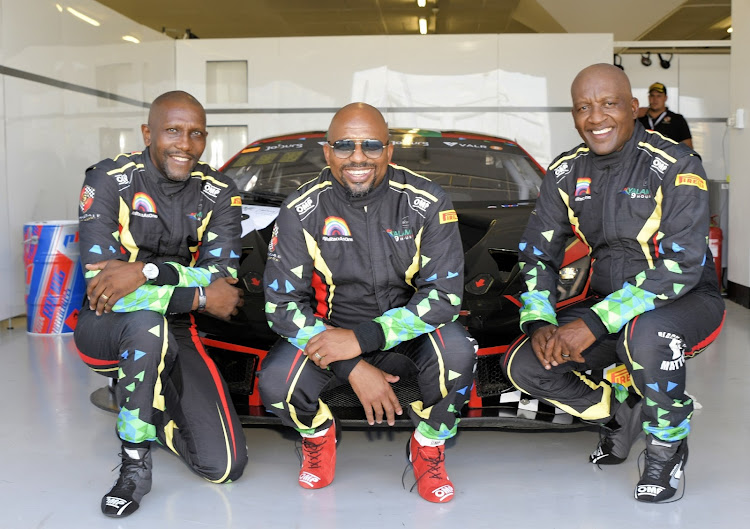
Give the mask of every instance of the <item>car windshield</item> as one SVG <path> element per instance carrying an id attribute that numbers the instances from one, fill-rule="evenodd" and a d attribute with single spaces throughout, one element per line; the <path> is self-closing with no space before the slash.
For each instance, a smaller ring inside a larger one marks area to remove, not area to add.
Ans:
<path id="1" fill-rule="evenodd" d="M 430 134 L 391 133 L 390 140 L 394 145 L 392 163 L 403 166 L 436 182 L 449 192 L 454 203 L 465 202 L 513 203 L 536 200 L 543 174 L 540 169 L 523 150 L 513 143 L 477 136 L 463 137 L 456 133 L 444 134 L 435 132 Z M 258 143 L 243 150 L 223 171 L 234 179 L 240 191 L 255 202 L 279 203 L 290 193 L 309 180 L 316 177 L 322 168 L 326 166 L 322 146 L 326 139 L 318 132 L 309 136 Z"/>

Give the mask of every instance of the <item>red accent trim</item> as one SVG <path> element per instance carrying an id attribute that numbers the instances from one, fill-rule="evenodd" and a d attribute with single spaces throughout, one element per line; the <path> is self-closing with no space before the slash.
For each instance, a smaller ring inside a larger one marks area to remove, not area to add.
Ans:
<path id="1" fill-rule="evenodd" d="M 525 337 L 526 339 L 526 335 L 525 334 L 520 336 L 515 340 L 508 346 L 508 354 L 505 354 L 505 357 L 503 361 L 503 366 L 507 366 L 508 360 L 510 356 L 509 352 L 515 348 Z"/>
<path id="2" fill-rule="evenodd" d="M 478 349 L 477 354 L 479 356 L 483 356 L 499 354 L 505 353 L 509 348 L 509 346 L 502 345 L 504 346 L 496 346 Z"/>
<path id="3" fill-rule="evenodd" d="M 311 285 L 314 291 L 314 297 L 316 301 L 315 311 L 315 315 L 321 318 L 327 319 L 329 316 L 328 312 L 329 308 L 326 300 L 328 296 L 328 286 L 323 280 L 317 272 L 313 272 L 312 276 Z"/>
<path id="4" fill-rule="evenodd" d="M 695 346 L 690 352 L 686 353 L 686 356 L 691 357 L 697 351 L 706 347 L 712 343 L 718 336 L 722 328 L 725 321 L 726 315 L 726 311 L 724 311 L 721 322 L 717 329 L 713 332 L 706 338 Z"/>
<path id="5" fill-rule="evenodd" d="M 191 313 L 190 318 L 191 322 L 190 331 L 194 345 L 204 361 L 211 374 L 220 399 L 221 403 L 228 426 L 231 440 L 234 457 L 235 459 L 237 454 L 236 447 L 236 442 L 234 426 L 231 420 L 231 415 L 225 392 L 223 390 L 222 380 L 217 368 L 211 358 L 209 357 L 201 340 L 197 333 L 197 329 L 194 316 Z"/>
<path id="6" fill-rule="evenodd" d="M 515 305 L 520 308 L 522 307 L 522 305 L 521 301 L 512 296 L 508 295 L 506 295 L 502 297 L 504 297 Z"/>
<path id="7" fill-rule="evenodd" d="M 86 355 L 80 351 L 78 351 L 79 356 L 86 364 L 96 366 L 109 366 L 114 367 L 119 365 L 119 360 L 103 360 L 90 357 Z"/>
<path id="8" fill-rule="evenodd" d="M 265 355 L 268 351 L 248 347 L 203 337 L 199 339 L 204 345 L 237 352 L 259 355 Z"/>
<path id="9" fill-rule="evenodd" d="M 566 248 L 563 261 L 561 268 L 584 257 L 589 254 L 589 247 L 580 240 L 580 239 L 576 239 Z"/>
<path id="10" fill-rule="evenodd" d="M 659 258 L 659 246 L 657 241 L 657 237 L 658 233 L 653 236 L 653 242 L 654 248 L 655 258 Z"/>
<path id="11" fill-rule="evenodd" d="M 298 349 L 297 353 L 293 362 L 290 367 L 290 369 L 287 376 L 286 381 L 288 383 L 290 377 L 293 371 L 296 364 L 300 358 L 303 354 L 303 350 L 302 349 Z"/>
<path id="12" fill-rule="evenodd" d="M 445 345 L 440 329 L 436 329 L 436 333 L 438 336 L 442 345 L 443 349 L 445 349 Z"/>
<path id="13" fill-rule="evenodd" d="M 639 315 L 634 318 L 630 324 L 630 333 L 629 340 L 632 340 L 633 336 L 634 329 L 637 319 L 641 316 Z"/>

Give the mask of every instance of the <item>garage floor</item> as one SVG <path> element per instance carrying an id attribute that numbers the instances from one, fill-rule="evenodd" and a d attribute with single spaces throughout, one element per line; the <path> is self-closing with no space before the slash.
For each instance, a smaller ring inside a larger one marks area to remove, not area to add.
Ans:
<path id="1" fill-rule="evenodd" d="M 401 486 L 407 430 L 345 430 L 338 454 L 337 477 L 332 486 L 318 491 L 302 490 L 295 481 L 298 468 L 293 439 L 272 428 L 245 428 L 251 460 L 242 479 L 230 485 L 213 485 L 195 476 L 177 458 L 162 450 L 154 450 L 155 482 L 137 514 L 121 520 L 106 519 L 100 512 L 99 500 L 116 478 L 118 444 L 113 433 L 114 415 L 94 407 L 89 401 L 90 393 L 104 384 L 105 379 L 89 371 L 78 359 L 70 336 L 30 336 L 25 331 L 25 320 L 0 323 L 0 383 L 5 427 L 0 430 L 0 528 L 200 528 L 396 528 L 486 527 L 499 528 L 597 528 L 620 523 L 635 527 L 750 527 L 750 424 L 747 403 L 747 374 L 750 370 L 750 311 L 730 302 L 724 332 L 707 352 L 689 362 L 689 390 L 704 407 L 694 415 L 685 497 L 679 502 L 663 505 L 638 504 L 631 496 L 638 477 L 636 458 L 644 443 L 641 439 L 625 464 L 601 470 L 587 462 L 587 455 L 599 440 L 596 431 L 530 433 L 464 430 L 447 451 L 449 472 L 458 490 L 454 501 L 445 505 L 432 505 Z"/>

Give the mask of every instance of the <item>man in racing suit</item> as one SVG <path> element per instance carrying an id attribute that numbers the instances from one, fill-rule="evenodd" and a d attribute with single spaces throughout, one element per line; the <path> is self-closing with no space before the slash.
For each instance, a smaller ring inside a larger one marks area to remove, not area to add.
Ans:
<path id="1" fill-rule="evenodd" d="M 555 159 L 549 168 L 536 205 L 520 243 L 520 265 L 527 290 L 522 294 L 521 327 L 525 335 L 511 346 L 503 368 L 515 387 L 584 419 L 604 424 L 600 445 L 590 457 L 592 464 L 615 464 L 624 461 L 641 430 L 648 436 L 644 471 L 635 490 L 636 500 L 657 503 L 674 495 L 688 455 L 687 442 L 694 402 L 686 393 L 685 358 L 698 353 L 717 336 L 723 320 L 724 308 L 707 242 L 709 223 L 706 178 L 699 156 L 688 147 L 643 128 L 635 119 L 638 107 L 626 75 L 613 65 L 597 64 L 582 70 L 572 84 L 573 118 L 584 143 Z M 555 314 L 557 278 L 566 243 L 573 233 L 588 246 L 592 261 L 590 298 Z M 634 394 L 621 385 L 591 380 L 584 371 L 603 368 L 615 362 L 623 363 L 631 376 Z"/>
<path id="2" fill-rule="evenodd" d="M 227 319 L 241 303 L 240 290 L 235 287 L 240 244 L 240 200 L 233 181 L 198 160 L 206 146 L 205 111 L 198 101 L 187 93 L 177 91 L 163 94 L 152 103 L 147 124 L 142 126 L 146 150 L 101 161 L 87 170 L 81 194 L 79 215 L 81 259 L 86 271 L 88 304 L 82 310 L 74 334 L 83 361 L 96 372 L 117 379 L 116 396 L 120 408 L 116 428 L 122 443 L 120 478 L 101 502 L 103 514 L 116 517 L 132 514 L 151 487 L 151 464 L 150 443 L 155 440 L 182 458 L 198 475 L 219 484 L 240 478 L 248 458 L 243 431 L 222 378 L 198 338 L 191 310 L 203 311 Z"/>
<path id="3" fill-rule="evenodd" d="M 406 373 L 404 366 L 416 371 L 423 400 L 411 403 L 409 413 L 416 427 L 408 447 L 420 496 L 431 502 L 448 502 L 455 493 L 444 468 L 444 441 L 457 433 L 458 413 L 468 399 L 475 361 L 475 342 L 456 321 L 461 303 L 464 261 L 456 215 L 449 197 L 438 185 L 402 167 L 389 166 L 393 147 L 388 144 L 388 127 L 380 111 L 368 105 L 356 102 L 340 109 L 333 118 L 323 149 L 329 167 L 289 196 L 281 207 L 270 244 L 264 279 L 267 317 L 273 330 L 282 336 L 265 358 L 260 375 L 260 393 L 267 408 L 303 435 L 303 462 L 298 481 L 303 488 L 322 488 L 334 480 L 336 430 L 330 409 L 318 396 L 329 383 L 349 382 L 363 405 L 369 423 L 393 423 L 403 410 L 390 385 Z"/>

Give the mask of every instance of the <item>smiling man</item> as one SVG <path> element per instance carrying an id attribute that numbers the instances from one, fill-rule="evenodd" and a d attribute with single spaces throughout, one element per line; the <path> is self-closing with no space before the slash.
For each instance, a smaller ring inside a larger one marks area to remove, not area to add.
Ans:
<path id="1" fill-rule="evenodd" d="M 519 258 L 526 289 L 522 294 L 521 327 L 525 335 L 510 348 L 503 368 L 515 387 L 557 406 L 571 414 L 602 425 L 599 447 L 588 458 L 597 465 L 618 464 L 626 459 L 635 440 L 645 430 L 647 440 L 644 470 L 633 494 L 638 501 L 661 502 L 675 495 L 688 457 L 687 441 L 694 403 L 686 393 L 685 359 L 699 353 L 718 335 L 725 310 L 707 243 L 709 224 L 706 178 L 699 156 L 688 147 L 645 129 L 635 120 L 638 107 L 625 72 L 613 65 L 597 64 L 581 70 L 571 85 L 574 124 L 584 143 L 556 158 L 548 169 L 537 203 L 521 240 Z M 556 312 L 557 278 L 568 240 L 574 234 L 587 244 L 593 263 L 590 280 L 592 297 Z M 632 389 L 592 379 L 584 373 L 617 363 L 623 363 L 631 375 Z"/>
<path id="2" fill-rule="evenodd" d="M 87 169 L 81 196 L 79 213 L 81 260 L 86 270 L 88 302 L 80 313 L 74 339 L 83 359 L 95 372 L 117 379 L 116 396 L 119 407 L 117 431 L 122 443 L 119 479 L 101 501 L 102 513 L 115 518 L 135 513 L 152 484 L 151 442 L 156 441 L 182 458 L 198 475 L 218 484 L 240 478 L 247 460 L 245 438 L 226 385 L 198 338 L 192 311 L 206 312 L 226 320 L 242 303 L 241 291 L 235 287 L 240 247 L 240 199 L 233 181 L 199 161 L 206 144 L 206 117 L 202 106 L 192 95 L 175 90 L 158 96 L 151 105 L 147 124 L 141 125 L 146 150 L 104 160 Z"/>
<path id="3" fill-rule="evenodd" d="M 280 209 L 268 255 L 264 278 L 267 318 L 273 330 L 282 336 L 265 358 L 260 375 L 260 391 L 264 403 L 288 425 L 302 434 L 302 466 L 298 480 L 302 488 L 319 489 L 333 482 L 336 462 L 336 426 L 330 409 L 319 397 L 323 390 L 348 381 L 363 406 L 368 422 L 395 425 L 395 417 L 403 411 L 391 385 L 405 375 L 416 375 L 423 399 L 410 404 L 408 412 L 416 428 L 407 447 L 420 496 L 431 502 L 446 503 L 454 498 L 454 489 L 445 469 L 444 441 L 456 434 L 459 412 L 468 398 L 475 364 L 475 342 L 456 321 L 462 300 L 464 257 L 455 213 L 448 194 L 434 182 L 402 167 L 389 165 L 392 152 L 387 124 L 378 109 L 363 103 L 353 103 L 339 110 L 332 119 L 323 149 L 329 167 L 289 196 Z"/>

